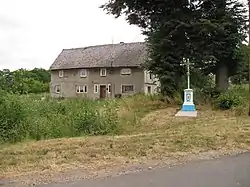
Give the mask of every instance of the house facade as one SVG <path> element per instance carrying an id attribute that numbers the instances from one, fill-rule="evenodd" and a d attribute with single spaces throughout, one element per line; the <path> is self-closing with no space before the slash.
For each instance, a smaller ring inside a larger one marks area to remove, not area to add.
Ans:
<path id="1" fill-rule="evenodd" d="M 118 95 L 129 95 L 137 93 L 153 94 L 157 92 L 157 88 L 159 84 L 156 78 L 151 74 L 142 68 L 141 66 L 145 61 L 147 56 L 145 43 L 141 42 L 137 43 L 124 43 L 96 46 L 73 49 L 64 49 L 55 61 L 50 68 L 51 72 L 51 80 L 50 91 L 52 97 L 59 97 L 72 98 L 77 97 L 100 98 L 112 98 Z"/>

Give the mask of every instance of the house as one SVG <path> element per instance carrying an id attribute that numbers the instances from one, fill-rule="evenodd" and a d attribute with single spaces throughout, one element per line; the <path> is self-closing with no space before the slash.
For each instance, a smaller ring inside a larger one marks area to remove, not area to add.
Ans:
<path id="1" fill-rule="evenodd" d="M 136 93 L 155 93 L 159 83 L 153 75 L 144 70 L 141 66 L 146 61 L 147 55 L 146 44 L 143 42 L 138 42 L 134 43 L 125 43 L 111 44 L 70 49 L 63 49 L 50 68 L 51 72 L 51 80 L 50 91 L 52 97 L 63 97 L 67 98 L 76 97 L 103 98 L 111 98 L 120 94 L 123 95 L 130 95 Z"/>

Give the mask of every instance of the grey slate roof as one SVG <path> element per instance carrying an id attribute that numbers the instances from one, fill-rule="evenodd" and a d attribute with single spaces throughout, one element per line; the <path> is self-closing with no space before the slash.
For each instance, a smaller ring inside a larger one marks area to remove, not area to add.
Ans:
<path id="1" fill-rule="evenodd" d="M 51 70 L 64 69 L 80 68 L 103 67 L 118 67 L 133 67 L 139 66 L 144 63 L 147 56 L 146 43 L 144 42 L 138 42 L 134 43 L 129 43 L 109 44 L 105 45 L 93 46 L 83 48 L 67 49 L 62 50 L 62 51 L 51 66 L 50 68 Z"/>

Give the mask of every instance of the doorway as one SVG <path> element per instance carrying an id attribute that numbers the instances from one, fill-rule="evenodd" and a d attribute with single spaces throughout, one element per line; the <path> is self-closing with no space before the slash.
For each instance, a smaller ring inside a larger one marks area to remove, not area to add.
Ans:
<path id="1" fill-rule="evenodd" d="M 106 92 L 107 90 L 106 85 L 100 85 L 100 98 L 103 99 L 101 98 L 106 98 Z"/>

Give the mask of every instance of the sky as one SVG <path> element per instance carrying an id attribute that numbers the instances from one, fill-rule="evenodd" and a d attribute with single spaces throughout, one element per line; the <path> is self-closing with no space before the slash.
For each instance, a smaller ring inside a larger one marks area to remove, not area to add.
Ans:
<path id="1" fill-rule="evenodd" d="M 50 66 L 62 50 L 66 48 L 73 48 L 104 44 L 124 42 L 133 42 L 144 41 L 145 37 L 141 33 L 140 29 L 136 26 L 129 25 L 123 17 L 116 19 L 111 15 L 107 15 L 99 6 L 107 2 L 108 0 L 35 0 L 1 0 L 0 13 L 0 69 L 6 69 L 15 70 L 20 68 L 31 69 L 35 67 L 49 69 Z"/>
<path id="2" fill-rule="evenodd" d="M 140 29 L 136 26 L 129 25 L 123 17 L 116 19 L 111 15 L 107 15 L 99 6 L 107 2 L 109 0 L 95 0 L 91 1 L 83 0 L 1 0 L 0 13 L 0 69 L 6 69 L 15 70 L 20 68 L 31 69 L 36 67 L 48 69 L 55 59 L 64 48 L 73 48 L 104 44 L 124 42 L 133 42 L 144 41 L 145 37 L 141 33 Z"/>

